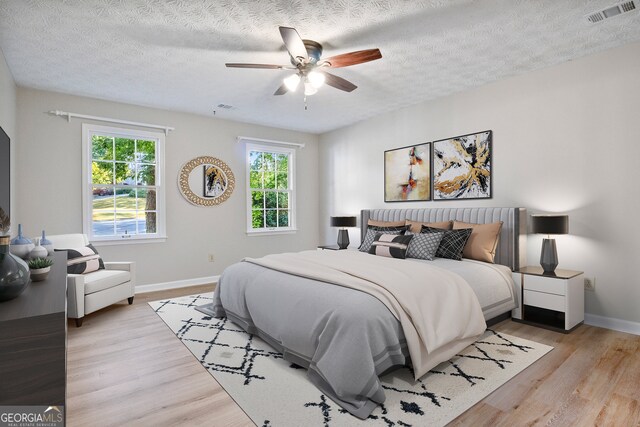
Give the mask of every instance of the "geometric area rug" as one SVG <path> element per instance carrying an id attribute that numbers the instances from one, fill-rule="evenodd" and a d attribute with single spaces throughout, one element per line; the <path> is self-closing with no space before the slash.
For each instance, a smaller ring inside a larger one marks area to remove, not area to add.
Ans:
<path id="1" fill-rule="evenodd" d="M 476 342 L 448 361 L 437 366 L 416 382 L 409 368 L 401 368 L 382 377 L 386 398 L 385 402 L 374 410 L 368 419 L 360 420 L 348 413 L 313 386 L 306 378 L 306 370 L 284 360 L 280 354 L 258 337 L 248 334 L 226 319 L 216 319 L 197 311 L 194 307 L 213 302 L 212 293 L 149 302 L 149 304 L 181 341 L 253 421 L 258 426 L 364 426 L 444 426 L 550 351 L 553 347 L 489 330 Z"/>

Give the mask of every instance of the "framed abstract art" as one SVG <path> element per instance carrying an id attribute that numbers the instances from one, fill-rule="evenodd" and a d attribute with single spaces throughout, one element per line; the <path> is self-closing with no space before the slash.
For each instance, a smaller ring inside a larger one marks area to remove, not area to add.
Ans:
<path id="1" fill-rule="evenodd" d="M 225 173 L 218 167 L 214 165 L 203 165 L 203 197 L 218 197 L 223 194 L 227 187 L 227 179 Z"/>
<path id="2" fill-rule="evenodd" d="M 431 200 L 431 143 L 421 144 L 384 151 L 385 202 L 424 201 Z"/>
<path id="3" fill-rule="evenodd" d="M 492 197 L 492 130 L 454 137 L 433 142 L 433 200 L 488 199 Z"/>

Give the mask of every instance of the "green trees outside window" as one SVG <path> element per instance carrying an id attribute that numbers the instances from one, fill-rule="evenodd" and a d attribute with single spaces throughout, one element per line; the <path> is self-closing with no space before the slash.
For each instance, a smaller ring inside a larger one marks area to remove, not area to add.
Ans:
<path id="1" fill-rule="evenodd" d="M 251 226 L 253 230 L 287 228 L 291 227 L 291 216 L 292 208 L 291 204 L 292 194 L 291 169 L 290 164 L 292 155 L 288 153 L 274 152 L 259 150 L 250 150 L 249 155 L 249 178 L 251 213 Z"/>
<path id="2" fill-rule="evenodd" d="M 156 204 L 157 186 L 157 142 L 152 140 L 133 139 L 103 135 L 92 135 L 90 148 L 91 158 L 92 214 L 92 230 L 94 236 L 105 236 L 125 234 L 152 234 L 157 232 L 157 208 Z"/>

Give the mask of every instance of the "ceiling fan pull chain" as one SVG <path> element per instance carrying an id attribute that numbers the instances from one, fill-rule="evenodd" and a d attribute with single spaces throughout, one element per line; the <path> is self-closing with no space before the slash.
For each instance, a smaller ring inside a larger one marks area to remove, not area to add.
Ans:
<path id="1" fill-rule="evenodd" d="M 304 99 L 304 107 L 305 111 L 308 110 L 307 101 L 307 97 L 305 94 Z"/>

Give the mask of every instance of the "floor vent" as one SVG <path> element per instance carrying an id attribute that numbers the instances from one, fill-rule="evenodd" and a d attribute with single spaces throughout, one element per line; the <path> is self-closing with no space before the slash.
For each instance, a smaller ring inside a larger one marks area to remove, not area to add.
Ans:
<path id="1" fill-rule="evenodd" d="M 593 13 L 586 15 L 587 20 L 591 23 L 597 23 L 621 14 L 623 13 L 630 12 L 636 9 L 636 4 L 635 6 L 634 0 L 631 0 Z"/>

